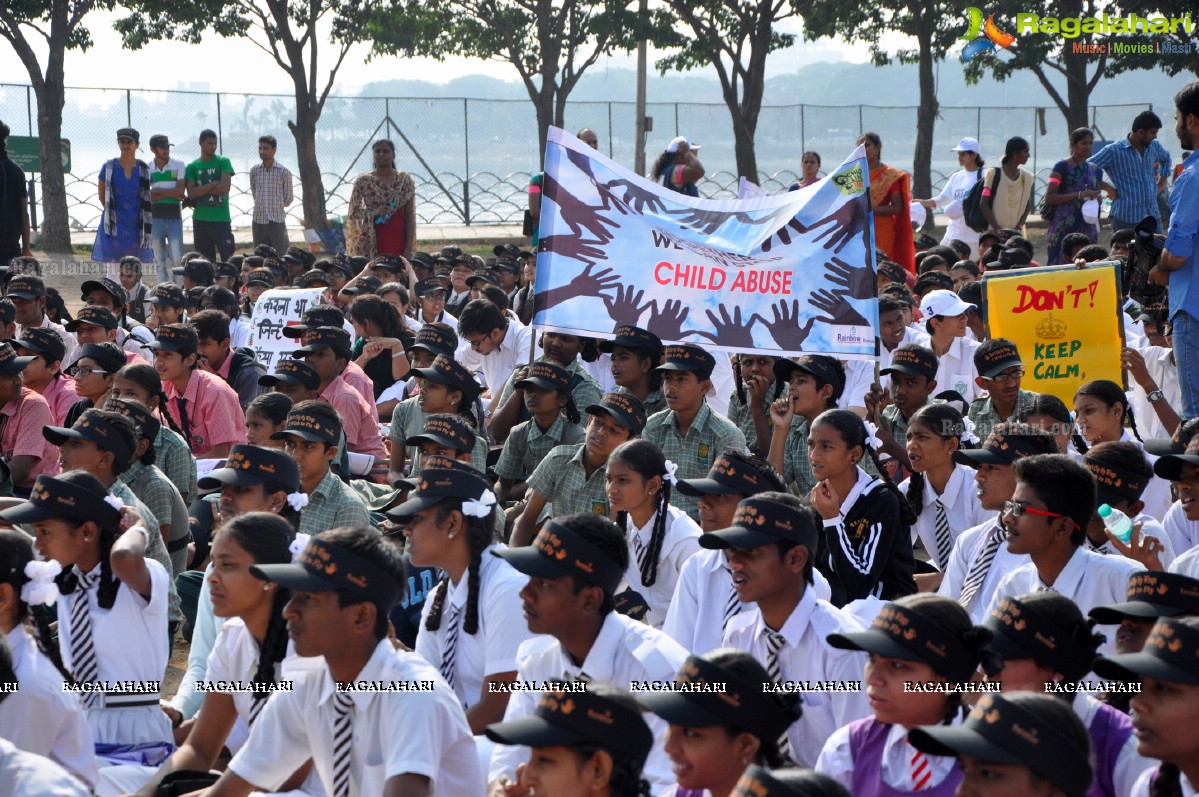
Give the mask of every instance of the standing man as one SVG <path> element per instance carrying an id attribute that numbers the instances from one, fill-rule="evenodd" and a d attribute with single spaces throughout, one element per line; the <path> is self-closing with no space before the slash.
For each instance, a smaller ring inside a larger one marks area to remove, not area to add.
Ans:
<path id="1" fill-rule="evenodd" d="M 0 267 L 6 268 L 12 258 L 19 256 L 31 256 L 30 243 L 30 224 L 26 203 L 25 176 L 22 170 L 9 159 L 6 147 L 10 129 L 6 124 L 0 121 Z"/>
<path id="2" fill-rule="evenodd" d="M 252 222 L 253 244 L 269 244 L 278 252 L 286 252 L 289 248 L 286 227 L 286 209 L 294 200 L 292 176 L 289 170 L 276 161 L 277 139 L 271 135 L 262 135 L 258 141 L 258 150 L 261 162 L 250 169 L 250 182 L 254 205 Z"/>
<path id="3" fill-rule="evenodd" d="M 215 132 L 206 128 L 199 135 L 200 157 L 186 166 L 186 187 L 188 199 L 194 201 L 193 226 L 193 248 L 210 261 L 227 261 L 234 251 L 234 246 L 228 200 L 232 177 L 234 170 L 228 158 L 217 154 L 218 139 Z"/>
<path id="4" fill-rule="evenodd" d="M 1199 81 L 1192 81 L 1174 96 L 1176 130 L 1182 149 L 1192 152 L 1182 163 L 1183 169 L 1174 182 L 1170 198 L 1171 223 L 1160 260 L 1149 276 L 1154 283 L 1169 286 L 1169 315 L 1176 348 L 1180 351 L 1192 351 L 1199 343 L 1199 267 L 1194 248 L 1199 228 L 1199 156 L 1195 151 L 1199 146 Z M 1181 417 L 1185 421 L 1199 416 L 1199 364 L 1193 356 L 1177 357 L 1182 403 Z"/>
<path id="5" fill-rule="evenodd" d="M 180 262 L 183 252 L 183 233 L 181 209 L 181 201 L 185 197 L 186 165 L 180 160 L 171 158 L 170 152 L 172 145 L 165 134 L 157 134 L 150 137 L 149 144 L 154 156 L 150 171 L 152 223 L 151 234 L 159 282 L 169 282 L 171 278 L 171 268 Z"/>
<path id="6" fill-rule="evenodd" d="M 1124 139 L 1108 144 L 1088 160 L 1108 173 L 1117 193 L 1112 206 L 1111 223 L 1113 232 L 1134 227 L 1147 216 L 1155 217 L 1161 229 L 1162 220 L 1157 201 L 1157 194 L 1166 186 L 1171 164 L 1170 155 L 1156 139 L 1163 122 L 1151 111 L 1144 111 L 1136 116 L 1132 124 L 1132 130 Z"/>

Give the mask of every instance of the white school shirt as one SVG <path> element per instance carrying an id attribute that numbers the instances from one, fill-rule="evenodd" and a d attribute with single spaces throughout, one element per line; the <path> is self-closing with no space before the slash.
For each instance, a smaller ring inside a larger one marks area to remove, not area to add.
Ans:
<path id="1" fill-rule="evenodd" d="M 580 362 L 583 367 L 599 384 L 603 393 L 615 392 L 617 388 L 611 369 L 611 353 L 600 353 L 597 359 L 593 362 L 588 362 L 580 358 Z"/>
<path id="2" fill-rule="evenodd" d="M 381 795 L 389 779 L 406 773 L 430 778 L 430 795 L 464 797 L 482 794 L 484 785 L 473 738 L 462 705 L 438 672 L 418 655 L 395 650 L 389 640 L 382 639 L 355 680 L 407 684 L 409 691 L 357 691 L 350 693 L 354 703 L 350 795 Z M 336 687 L 323 658 L 294 660 L 296 665 L 285 669 L 285 678 L 292 681 L 293 691 L 275 693 L 259 717 L 250 738 L 229 764 L 229 770 L 263 790 L 276 790 L 310 757 L 326 793 L 333 794 L 335 699 Z M 432 689 L 416 688 L 431 683 Z"/>
<path id="3" fill-rule="evenodd" d="M 886 785 L 904 794 L 908 794 L 912 783 L 911 761 L 917 750 L 907 742 L 908 729 L 901 725 L 890 725 L 883 747 L 880 771 L 881 778 Z M 846 725 L 837 729 L 825 744 L 814 767 L 816 771 L 831 777 L 847 789 L 852 789 L 855 765 L 850 737 L 850 728 Z M 941 784 L 956 769 L 957 759 L 953 756 L 937 756 L 929 753 L 926 757 L 931 777 L 925 789 L 931 789 Z M 960 719 L 955 718 L 953 725 L 960 725 Z"/>
<path id="4" fill-rule="evenodd" d="M 47 758 L 21 750 L 7 740 L 0 738 L 0 794 L 16 797 L 88 797 L 91 793 L 89 789 L 59 765 Z"/>
<path id="5" fill-rule="evenodd" d="M 983 174 L 983 170 L 969 171 L 962 169 L 950 175 L 941 192 L 934 200 L 938 208 L 942 210 L 948 222 L 945 236 L 941 242 L 946 244 L 955 238 L 971 246 L 970 258 L 976 256 L 980 233 L 973 230 L 966 224 L 962 204 L 964 199 Z"/>
<path id="6" fill-rule="evenodd" d="M 500 345 L 485 356 L 481 355 L 472 348 L 468 340 L 462 336 L 456 354 L 456 360 L 469 370 L 480 372 L 486 381 L 486 387 L 498 395 L 514 369 L 528 363 L 532 344 L 533 330 L 509 318 L 506 335 Z"/>
<path id="7" fill-rule="evenodd" d="M 1162 401 L 1175 408 L 1181 408 L 1181 391 L 1172 348 L 1145 345 L 1140 348 L 1148 372 L 1163 394 Z M 1148 401 L 1146 392 L 1129 374 L 1130 396 L 1132 408 L 1142 437 L 1146 439 L 1171 437 L 1154 411 L 1154 404 Z"/>
<path id="8" fill-rule="evenodd" d="M 225 618 L 216 617 L 211 598 L 208 577 L 214 566 L 210 563 L 205 570 L 197 603 L 196 616 L 189 652 L 187 668 L 174 697 L 169 702 L 170 707 L 180 712 L 184 719 L 191 719 L 202 705 L 204 693 L 197 691 L 196 682 L 204 679 L 207 671 L 209 657 Z"/>
<path id="9" fill-rule="evenodd" d="M 1133 560 L 1117 556 L 1106 556 L 1086 550 L 1085 545 L 1077 548 L 1051 587 L 1043 583 L 1033 561 L 1023 565 L 1007 575 L 1000 583 L 988 610 L 996 610 L 1000 599 L 1050 589 L 1072 600 L 1079 608 L 1084 617 L 1094 608 L 1122 603 L 1126 600 L 1128 579 L 1132 574 L 1145 571 L 1144 566 Z M 1100 646 L 1099 655 L 1114 656 L 1114 636 Z"/>
<path id="10" fill-rule="evenodd" d="M 87 592 L 98 678 L 103 681 L 163 682 L 169 657 L 168 636 L 168 586 L 170 577 L 165 568 L 155 560 L 147 558 L 145 562 L 151 581 L 151 596 L 148 602 L 125 584 L 119 586 L 111 609 L 102 609 L 98 603 L 98 579 Z M 95 742 L 130 744 L 153 742 L 174 742 L 170 722 L 156 703 L 150 706 L 88 709 L 87 716 Z M 64 665 L 68 672 L 74 672 L 72 606 L 82 595 L 78 586 L 75 591 L 58 599 L 59 646 Z M 98 577 L 101 567 L 98 563 L 90 575 Z"/>
<path id="11" fill-rule="evenodd" d="M 672 681 L 689 653 L 663 632 L 614 612 L 606 614 L 599 633 L 581 666 L 576 665 L 553 636 L 537 635 L 521 644 L 518 654 L 517 680 L 538 682 L 583 680 L 606 683 L 628 690 L 633 681 Z M 668 727 L 661 717 L 646 713 L 645 717 L 655 741 L 643 770 L 643 776 L 650 784 L 652 793 L 657 794 L 675 781 L 671 763 L 663 748 Z M 497 744 L 491 758 L 488 783 L 505 775 L 515 781 L 517 765 L 529 761 L 529 747 Z M 505 722 L 533 715 L 541 694 L 537 691 L 520 691 L 511 695 L 504 717 Z"/>
<path id="12" fill-rule="evenodd" d="M 683 564 L 674 593 L 668 607 L 662 629 L 686 649 L 698 656 L 721 647 L 724 633 L 723 620 L 729 596 L 735 593 L 724 550 L 702 549 Z M 832 587 L 818 569 L 813 568 L 814 584 L 809 587 L 820 601 L 829 601 Z M 753 606 L 741 603 L 739 613 L 747 610 Z"/>
<path id="13" fill-rule="evenodd" d="M 1176 557 L 1172 541 L 1160 523 L 1150 516 L 1143 513 L 1130 519 L 1134 526 L 1138 523 L 1142 524 L 1141 535 L 1156 537 L 1162 543 L 1162 549 L 1158 555 L 1163 568 L 1169 570 Z M 1088 539 L 1084 544 L 1088 549 L 1103 555 L 1109 555 L 1122 556 L 1110 540 L 1106 540 L 1100 547 L 1093 546 Z"/>
<path id="14" fill-rule="evenodd" d="M 233 617 L 226 620 L 219 633 L 208 659 L 207 671 L 203 680 L 212 683 L 220 682 L 249 684 L 255 678 L 261 653 L 261 648 L 240 617 Z M 232 700 L 239 719 L 249 726 L 254 696 L 250 691 L 227 691 Z M 276 682 L 284 680 L 283 670 L 293 664 L 287 660 L 294 655 L 294 646 L 289 640 L 285 659 L 276 663 L 275 672 Z M 222 691 L 211 687 L 212 692 Z"/>
<path id="15" fill-rule="evenodd" d="M 904 328 L 904 335 L 897 344 L 895 348 L 911 345 L 918 345 L 931 349 L 931 337 L 925 331 L 909 326 Z M 893 356 L 893 350 L 889 350 L 879 341 L 879 371 L 885 370 L 890 367 Z M 890 384 L 890 374 L 879 376 L 879 382 L 882 387 L 889 388 Z"/>
<path id="16" fill-rule="evenodd" d="M 962 533 L 955 541 L 949 563 L 937 594 L 955 600 L 959 599 L 967 576 L 974 562 L 981 554 L 988 540 L 997 529 L 1002 534 L 1002 528 L 997 516 Z M 990 615 L 989 610 L 1000 583 L 1005 576 L 1031 561 L 1028 555 L 1010 553 L 1005 540 L 1000 542 L 991 565 L 983 582 L 967 609 L 974 624 L 980 624 Z"/>
<path id="17" fill-rule="evenodd" d="M 40 649 L 24 624 L 19 624 L 6 634 L 20 691 L 8 695 L 0 704 L 0 739 L 6 739 L 21 750 L 48 758 L 65 769 L 90 788 L 94 786 L 98 778 L 92 734 L 82 705 L 75 695 L 63 689 L 63 675 Z"/>
<path id="18" fill-rule="evenodd" d="M 1130 797 L 1150 797 L 1150 788 L 1153 777 L 1159 767 L 1154 767 L 1141 773 L 1130 793 Z M 1193 786 L 1186 775 L 1180 772 L 1179 777 L 1180 790 L 1182 797 L 1197 797 L 1199 793 L 1199 787 Z"/>
<path id="19" fill-rule="evenodd" d="M 415 651 L 439 672 L 448 638 L 452 607 L 459 607 L 454 690 L 464 707 L 468 709 L 481 699 L 485 677 L 516 670 L 517 651 L 521 643 L 532 636 L 524 618 L 519 593 L 530 579 L 492 553 L 507 550 L 505 545 L 496 543 L 484 550 L 480 561 L 478 605 L 478 628 L 475 634 L 467 634 L 464 627 L 468 602 L 468 573 L 464 573 L 458 584 L 448 582 L 439 629 L 431 632 L 425 626 L 434 601 L 431 597 L 424 602 L 416 643 Z"/>
<path id="20" fill-rule="evenodd" d="M 144 348 L 143 342 L 131 334 L 128 330 L 118 327 L 116 331 L 116 343 L 128 354 L 130 353 L 136 355 L 141 361 L 152 365 L 153 364 L 147 357 L 147 349 Z"/>
<path id="21" fill-rule="evenodd" d="M 1140 755 L 1137 750 L 1137 738 L 1134 734 L 1129 736 L 1122 748 L 1111 771 L 1111 780 L 1116 795 L 1129 795 L 1134 792 L 1136 783 L 1143 773 L 1154 771 L 1160 762 Z M 1088 730 L 1097 715 L 1105 704 L 1086 694 L 1075 695 L 1072 706 L 1076 714 Z"/>
<path id="22" fill-rule="evenodd" d="M 817 599 L 811 590 L 805 589 L 797 606 L 779 631 L 787 641 L 778 654 L 781 681 L 862 681 L 867 657 L 863 652 L 838 650 L 827 643 L 829 634 L 865 631 L 865 624 L 828 603 Z M 787 730 L 794 760 L 809 767 L 815 763 L 826 741 L 836 729 L 853 721 L 871 715 L 863 682 L 861 692 L 810 692 L 803 694 L 803 716 Z M 723 644 L 748 652 L 767 668 L 766 626 L 760 610 L 756 606 L 732 619 L 724 636 Z"/>
<path id="23" fill-rule="evenodd" d="M 680 571 L 686 561 L 700 550 L 699 539 L 703 532 L 697 523 L 676 507 L 668 505 L 664 537 L 659 555 L 655 583 L 648 588 L 643 585 L 641 574 L 637 559 L 637 549 L 633 541 L 635 535 L 647 550 L 658 514 L 656 510 L 644 527 L 636 527 L 630 516 L 626 520 L 626 543 L 629 553 L 629 565 L 625 573 L 625 581 L 629 587 L 640 594 L 650 607 L 643 621 L 656 628 L 661 628 L 666 616 L 667 609 L 674 594 Z"/>
<path id="24" fill-rule="evenodd" d="M 978 375 L 973 362 L 973 354 L 980 344 L 965 337 L 956 337 L 944 355 L 938 355 L 938 369 L 936 377 L 936 392 L 939 393 L 950 390 L 958 392 L 965 398 L 967 405 L 979 395 L 979 389 L 974 380 Z"/>
<path id="25" fill-rule="evenodd" d="M 951 537 L 954 542 L 966 531 L 980 524 L 996 518 L 997 513 L 982 509 L 973 481 L 975 470 L 956 463 L 943 493 L 940 497 L 926 479 L 923 494 L 923 510 L 911 528 L 913 544 L 919 538 L 930 555 L 929 564 L 939 568 L 936 559 L 937 546 L 936 537 L 936 509 L 934 505 L 938 497 L 943 499 Z M 906 498 L 910 485 L 910 478 L 899 485 L 899 489 Z"/>
<path id="26" fill-rule="evenodd" d="M 845 388 L 841 396 L 838 400 L 838 408 L 847 410 L 853 407 L 865 407 L 865 394 L 870 391 L 872 385 L 875 380 L 875 360 L 869 360 L 855 360 L 843 361 L 846 379 Z"/>
<path id="27" fill-rule="evenodd" d="M 1173 503 L 1173 497 L 1171 491 L 1171 482 L 1154 474 L 1149 480 L 1142 494 L 1141 499 L 1144 504 L 1143 513 L 1157 519 L 1163 519 Z M 1130 430 L 1126 428 L 1122 433 L 1120 442 L 1130 442 L 1139 447 L 1151 467 L 1160 457 L 1145 452 L 1143 442 L 1132 435 Z"/>
<path id="28" fill-rule="evenodd" d="M 1171 538 L 1175 551 L 1180 557 L 1199 545 L 1199 521 L 1192 521 L 1187 518 L 1180 501 L 1175 501 L 1160 520 L 1165 531 Z"/>

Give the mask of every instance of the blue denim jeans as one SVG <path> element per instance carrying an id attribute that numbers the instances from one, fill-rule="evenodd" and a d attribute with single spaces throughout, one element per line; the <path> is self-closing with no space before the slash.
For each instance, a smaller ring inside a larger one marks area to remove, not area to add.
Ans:
<path id="1" fill-rule="evenodd" d="M 152 218 L 152 240 L 159 282 L 172 282 L 172 274 L 171 269 L 179 263 L 183 253 L 183 227 L 181 219 L 172 219 Z"/>
<path id="2" fill-rule="evenodd" d="M 1182 403 L 1179 414 L 1184 421 L 1199 417 L 1199 358 L 1196 354 L 1199 350 L 1199 320 L 1185 311 L 1177 311 L 1171 320 L 1173 337 L 1173 346 L 1175 351 Z"/>

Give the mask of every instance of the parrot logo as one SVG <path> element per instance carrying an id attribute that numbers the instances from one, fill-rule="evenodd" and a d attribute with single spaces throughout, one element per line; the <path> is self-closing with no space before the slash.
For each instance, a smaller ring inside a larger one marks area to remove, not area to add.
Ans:
<path id="1" fill-rule="evenodd" d="M 967 11 L 968 17 L 968 28 L 965 34 L 960 38 L 968 41 L 961 53 L 962 62 L 967 62 L 979 55 L 986 52 L 994 52 L 998 49 L 1005 49 L 1016 41 L 1015 37 L 999 29 L 995 23 L 993 14 L 987 17 L 984 24 L 983 11 L 977 7 L 969 7 Z"/>

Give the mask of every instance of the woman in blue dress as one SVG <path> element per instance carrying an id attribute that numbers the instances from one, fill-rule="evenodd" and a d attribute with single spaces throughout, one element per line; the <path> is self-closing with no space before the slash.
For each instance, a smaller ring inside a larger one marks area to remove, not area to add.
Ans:
<path id="1" fill-rule="evenodd" d="M 1086 128 L 1078 128 L 1070 134 L 1071 157 L 1055 163 L 1046 188 L 1045 201 L 1053 210 L 1046 236 L 1048 251 L 1047 265 L 1057 265 L 1065 262 L 1060 246 L 1066 235 L 1077 232 L 1086 233 L 1093 243 L 1098 242 L 1098 224 L 1087 221 L 1083 214 L 1083 203 L 1100 197 L 1101 188 L 1114 198 L 1115 188 L 1104 182 L 1102 168 L 1088 162 L 1093 148 L 1094 133 Z"/>
<path id="2" fill-rule="evenodd" d="M 93 261 L 118 263 L 123 256 L 133 255 L 143 262 L 152 262 L 154 258 L 150 234 L 151 223 L 149 166 L 136 156 L 140 137 L 137 129 L 123 128 L 117 131 L 120 156 L 104 163 L 99 174 L 98 193 L 103 211 L 92 254 Z"/>

